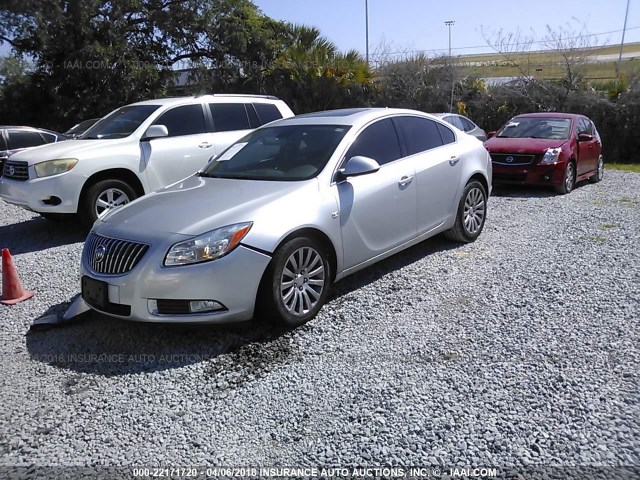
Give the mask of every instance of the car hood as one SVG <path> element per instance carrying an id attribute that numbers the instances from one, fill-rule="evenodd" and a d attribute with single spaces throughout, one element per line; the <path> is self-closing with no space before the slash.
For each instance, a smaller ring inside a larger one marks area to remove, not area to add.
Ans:
<path id="1" fill-rule="evenodd" d="M 519 153 L 542 154 L 549 148 L 558 148 L 565 144 L 569 140 L 565 139 L 546 139 L 493 137 L 485 142 L 485 147 L 492 153 Z"/>
<path id="2" fill-rule="evenodd" d="M 26 161 L 30 165 L 36 164 L 44 161 L 65 158 L 78 158 L 90 156 L 94 153 L 99 152 L 104 152 L 105 147 L 111 147 L 131 140 L 129 139 L 106 139 L 84 140 L 71 139 L 63 141 L 31 148 L 24 151 L 18 152 L 11 156 L 11 160 L 22 161 Z"/>
<path id="3" fill-rule="evenodd" d="M 119 209 L 114 210 L 103 218 L 101 232 L 113 230 L 115 234 L 138 238 L 146 232 L 179 234 L 193 236 L 227 225 L 256 220 L 261 209 L 276 201 L 282 202 L 283 197 L 299 194 L 306 195 L 312 191 L 318 192 L 317 180 L 287 182 L 283 181 L 265 181 L 205 178 L 194 175 L 172 185 L 141 198 Z"/>

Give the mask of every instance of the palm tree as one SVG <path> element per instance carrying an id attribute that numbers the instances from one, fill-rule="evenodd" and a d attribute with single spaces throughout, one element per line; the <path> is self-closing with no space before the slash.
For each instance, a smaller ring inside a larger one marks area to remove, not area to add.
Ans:
<path id="1" fill-rule="evenodd" d="M 371 82 L 371 71 L 363 58 L 355 49 L 342 54 L 334 44 L 324 37 L 317 28 L 301 25 L 289 24 L 284 38 L 282 51 L 275 63 L 266 75 L 270 77 L 272 89 L 288 101 L 298 113 L 346 106 L 361 105 Z"/>

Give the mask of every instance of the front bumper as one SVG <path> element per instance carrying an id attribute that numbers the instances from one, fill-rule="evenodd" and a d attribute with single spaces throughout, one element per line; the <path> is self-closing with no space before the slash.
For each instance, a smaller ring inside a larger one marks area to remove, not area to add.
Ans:
<path id="1" fill-rule="evenodd" d="M 86 252 L 82 253 L 81 275 L 108 283 L 108 305 L 104 310 L 90 304 L 92 309 L 113 317 L 136 321 L 162 323 L 229 323 L 249 320 L 253 317 L 256 298 L 262 276 L 271 260 L 270 256 L 241 245 L 231 253 L 214 261 L 199 264 L 176 267 L 164 267 L 163 262 L 166 248 L 151 248 L 131 271 L 123 275 L 100 275 L 91 270 L 88 263 Z M 214 300 L 225 306 L 227 310 L 205 313 L 181 314 L 159 314 L 150 312 L 149 300 Z"/>
<path id="2" fill-rule="evenodd" d="M 7 202 L 38 213 L 61 213 L 72 214 L 77 212 L 80 193 L 85 179 L 69 172 L 49 177 L 36 178 L 33 166 L 29 166 L 30 179 L 26 180 L 16 180 L 5 177 L 0 177 L 0 197 Z"/>
<path id="3" fill-rule="evenodd" d="M 493 184 L 500 184 L 547 185 L 557 185 L 562 183 L 564 179 L 564 173 L 566 166 L 566 162 L 560 162 L 553 164 L 542 164 L 516 165 L 512 166 L 494 163 L 492 164 L 493 170 Z"/>

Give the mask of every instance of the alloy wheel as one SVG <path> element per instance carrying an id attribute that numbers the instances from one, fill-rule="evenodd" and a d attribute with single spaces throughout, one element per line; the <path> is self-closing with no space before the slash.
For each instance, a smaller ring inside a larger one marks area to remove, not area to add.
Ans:
<path id="1" fill-rule="evenodd" d="M 109 188 L 100 193 L 100 194 L 97 198 L 95 204 L 95 211 L 98 218 L 105 214 L 111 209 L 119 207 L 130 202 L 129 196 L 123 191 L 117 188 Z"/>
<path id="2" fill-rule="evenodd" d="M 324 264 L 320 253 L 311 247 L 305 246 L 296 250 L 290 255 L 285 263 L 280 282 L 280 292 L 282 303 L 288 312 L 296 316 L 301 316 L 313 309 L 320 299 L 325 285 L 325 273 Z"/>
<path id="3" fill-rule="evenodd" d="M 598 179 L 601 180 L 604 176 L 604 161 L 601 155 L 598 160 Z"/>
<path id="4" fill-rule="evenodd" d="M 572 163 L 568 163 L 566 168 L 564 181 L 565 183 L 565 189 L 568 193 L 569 192 L 573 189 L 574 183 L 574 168 Z"/>
<path id="5" fill-rule="evenodd" d="M 464 228 L 468 234 L 473 235 L 481 229 L 483 224 L 486 213 L 486 204 L 483 192 L 478 188 L 471 188 L 467 194 L 464 205 Z"/>

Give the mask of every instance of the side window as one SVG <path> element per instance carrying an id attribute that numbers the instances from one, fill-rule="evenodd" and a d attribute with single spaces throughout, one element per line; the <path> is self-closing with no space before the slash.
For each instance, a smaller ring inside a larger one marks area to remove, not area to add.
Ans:
<path id="1" fill-rule="evenodd" d="M 458 116 L 453 115 L 451 115 L 443 118 L 448 123 L 452 125 L 461 130 L 465 130 L 464 129 L 463 125 Z"/>
<path id="2" fill-rule="evenodd" d="M 442 142 L 445 146 L 446 145 L 450 143 L 455 143 L 456 139 L 456 136 L 451 129 L 446 127 L 440 123 L 438 123 L 438 132 L 440 132 L 440 137 L 442 137 Z"/>
<path id="3" fill-rule="evenodd" d="M 472 131 L 475 127 L 475 125 L 468 119 L 465 117 L 461 116 L 459 117 L 458 117 L 461 122 L 463 126 L 463 130 L 466 132 Z"/>
<path id="4" fill-rule="evenodd" d="M 402 134 L 407 151 L 407 155 L 411 155 L 428 150 L 439 147 L 443 145 L 442 139 L 438 130 L 436 122 L 432 120 L 413 116 L 402 116 L 394 118 L 394 122 L 396 122 Z"/>
<path id="5" fill-rule="evenodd" d="M 204 133 L 207 131 L 203 110 L 201 104 L 195 105 L 188 105 L 176 107 L 169 110 L 160 116 L 154 123 L 154 125 L 166 125 L 170 137 L 189 135 Z"/>
<path id="6" fill-rule="evenodd" d="M 252 128 L 256 128 L 262 125 L 261 124 L 260 122 L 253 104 L 247 104 L 249 103 L 245 104 L 246 111 L 248 115 L 251 129 Z"/>
<path id="7" fill-rule="evenodd" d="M 585 118 L 581 118 L 578 120 L 577 127 L 577 133 L 578 135 L 583 133 L 588 134 L 593 134 L 593 131 L 591 126 L 591 122 L 585 119 Z"/>
<path id="8" fill-rule="evenodd" d="M 281 119 L 282 115 L 279 110 L 275 105 L 266 103 L 254 103 L 253 105 L 257 112 L 261 125 L 268 123 L 275 120 Z"/>
<path id="9" fill-rule="evenodd" d="M 437 127 L 442 139 L 443 144 L 448 144 L 453 143 L 457 140 L 456 139 L 455 135 L 452 130 L 443 125 L 439 123 L 437 123 Z"/>
<path id="10" fill-rule="evenodd" d="M 4 134 L 4 131 L 0 130 L 0 152 L 8 150 L 7 149 L 7 145 Z"/>
<path id="11" fill-rule="evenodd" d="M 213 119 L 216 132 L 220 132 L 242 130 L 246 130 L 251 128 L 247 112 L 243 103 L 231 103 L 227 104 L 223 103 L 211 103 L 209 106 Z"/>
<path id="12" fill-rule="evenodd" d="M 346 159 L 349 159 L 355 156 L 363 156 L 371 158 L 375 160 L 381 165 L 391 162 L 401 157 L 401 153 L 399 141 L 393 122 L 389 119 L 384 119 L 369 126 L 363 131 L 358 136 L 347 152 Z"/>
<path id="13" fill-rule="evenodd" d="M 19 149 L 37 146 L 44 144 L 45 142 L 38 132 L 32 131 L 8 130 L 8 144 L 9 150 Z"/>
<path id="14" fill-rule="evenodd" d="M 51 134 L 43 132 L 40 132 L 40 134 L 44 139 L 46 143 L 52 143 L 56 141 L 57 139 L 56 135 Z"/>

